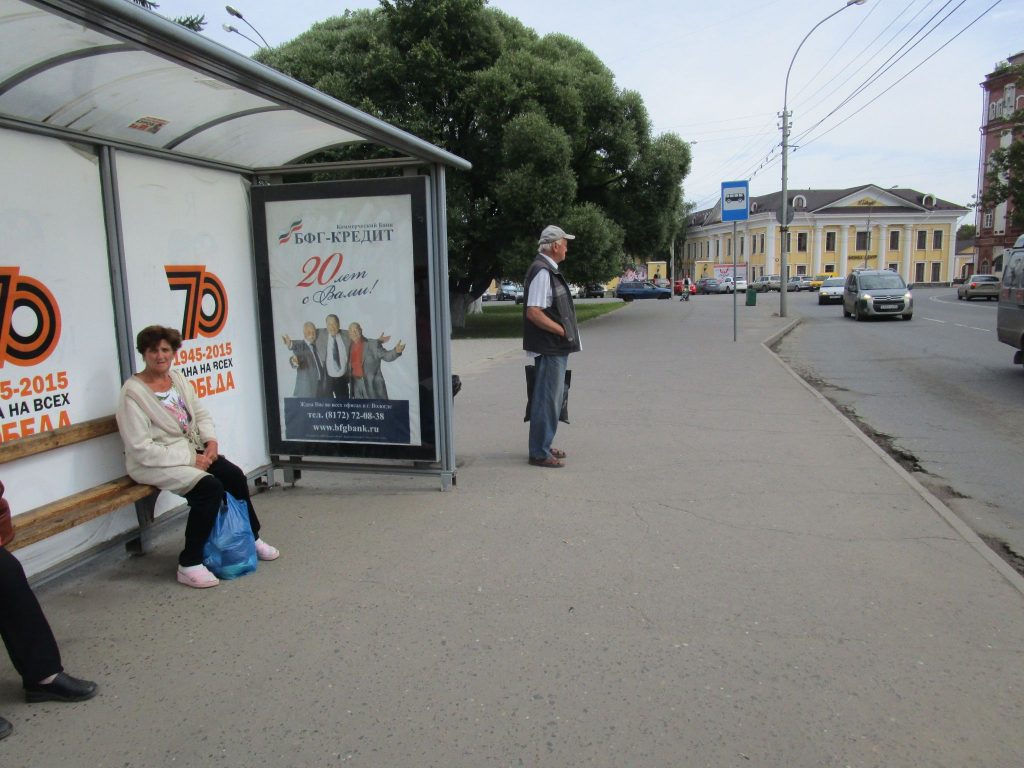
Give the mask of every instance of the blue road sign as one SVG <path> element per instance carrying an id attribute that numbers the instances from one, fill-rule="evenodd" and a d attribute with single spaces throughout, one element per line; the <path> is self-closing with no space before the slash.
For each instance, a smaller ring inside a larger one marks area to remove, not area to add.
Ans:
<path id="1" fill-rule="evenodd" d="M 735 181 L 721 182 L 721 217 L 723 222 L 736 221 L 746 221 L 749 217 L 749 181 Z"/>

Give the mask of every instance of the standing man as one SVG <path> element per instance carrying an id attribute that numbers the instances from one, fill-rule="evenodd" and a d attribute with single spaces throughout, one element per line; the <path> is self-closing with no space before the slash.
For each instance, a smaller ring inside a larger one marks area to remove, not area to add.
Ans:
<path id="1" fill-rule="evenodd" d="M 558 268 L 567 256 L 567 241 L 576 238 L 553 224 L 543 229 L 539 239 L 537 256 L 527 271 L 524 281 L 524 296 L 523 348 L 534 357 L 535 372 L 530 414 L 529 449 L 529 464 L 556 469 L 564 466 L 565 451 L 552 447 L 561 409 L 568 355 L 581 349 L 575 310 L 568 285 Z"/>
<path id="2" fill-rule="evenodd" d="M 288 334 L 282 337 L 283 344 L 293 353 L 289 362 L 296 371 L 296 378 L 293 397 L 314 398 L 323 396 L 326 384 L 326 371 L 320 352 L 317 348 L 317 329 L 314 323 L 306 322 L 303 326 L 303 341 L 293 340 Z"/>
<path id="3" fill-rule="evenodd" d="M 337 315 L 330 314 L 325 318 L 326 334 L 320 335 L 322 329 L 318 329 L 318 341 L 323 340 L 326 365 L 326 376 L 325 395 L 337 399 L 348 399 L 350 395 L 350 382 L 348 368 L 349 347 L 350 343 L 348 332 L 340 330 L 340 321 Z"/>

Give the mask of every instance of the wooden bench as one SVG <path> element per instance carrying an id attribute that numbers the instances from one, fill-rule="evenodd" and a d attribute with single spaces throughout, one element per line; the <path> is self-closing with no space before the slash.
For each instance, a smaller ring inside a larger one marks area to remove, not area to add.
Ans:
<path id="1" fill-rule="evenodd" d="M 127 543 L 128 550 L 136 554 L 141 554 L 148 550 L 156 498 L 159 492 L 155 487 L 136 483 L 127 475 L 13 516 L 15 539 L 6 547 L 11 550 L 27 546 L 99 517 L 134 502 L 139 523 L 139 537 Z M 114 415 L 63 427 L 47 432 L 22 438 L 0 445 L 0 465 L 34 455 L 118 432 Z"/>

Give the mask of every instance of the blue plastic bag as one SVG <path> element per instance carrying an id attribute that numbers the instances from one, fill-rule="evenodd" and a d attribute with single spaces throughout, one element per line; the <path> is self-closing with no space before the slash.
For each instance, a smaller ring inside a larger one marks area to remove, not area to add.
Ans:
<path id="1" fill-rule="evenodd" d="M 258 563 L 253 532 L 250 524 L 247 504 L 226 493 L 226 499 L 217 515 L 209 537 L 204 547 L 204 555 L 203 564 L 220 579 L 233 579 L 256 570 Z"/>

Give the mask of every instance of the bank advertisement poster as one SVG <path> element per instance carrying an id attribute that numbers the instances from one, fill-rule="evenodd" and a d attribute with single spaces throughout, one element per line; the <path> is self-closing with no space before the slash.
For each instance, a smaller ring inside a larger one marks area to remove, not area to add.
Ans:
<path id="1" fill-rule="evenodd" d="M 427 271 L 426 178 L 405 178 L 254 187 L 253 210 L 264 368 L 267 386 L 268 426 L 271 454 L 421 459 L 434 460 L 428 277 Z"/>
<path id="2" fill-rule="evenodd" d="M 149 324 L 171 327 L 181 332 L 182 344 L 175 357 L 174 367 L 186 379 L 214 420 L 220 451 L 247 472 L 269 463 L 263 419 L 264 405 L 250 233 L 248 184 L 235 174 L 165 162 L 145 157 L 119 155 L 117 169 L 132 338 Z M 145 367 L 142 357 L 136 352 L 137 369 Z"/>

